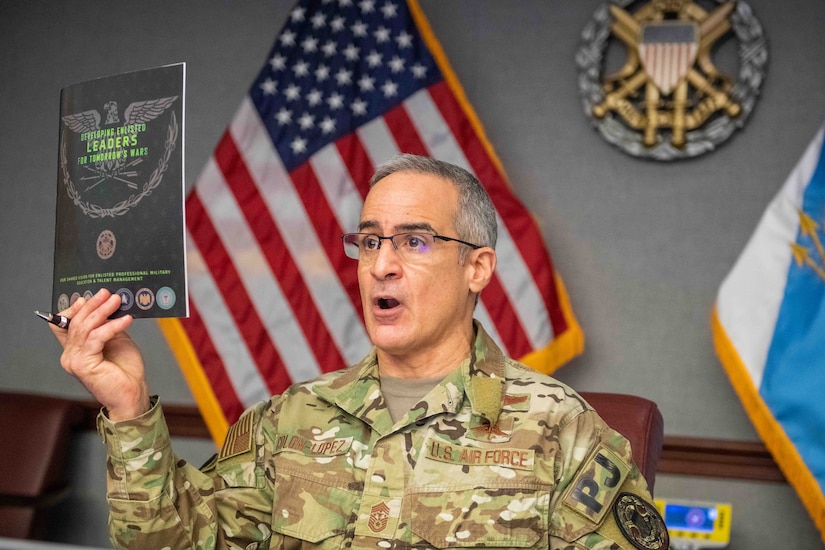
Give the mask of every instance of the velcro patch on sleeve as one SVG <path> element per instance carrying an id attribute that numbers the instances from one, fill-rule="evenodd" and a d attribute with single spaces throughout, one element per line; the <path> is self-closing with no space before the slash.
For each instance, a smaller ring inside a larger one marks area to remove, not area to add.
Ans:
<path id="1" fill-rule="evenodd" d="M 663 519 L 654 505 L 647 502 L 637 495 L 629 492 L 622 492 L 613 507 L 616 523 L 622 534 L 636 548 L 640 550 L 663 550 L 670 548 L 668 531 Z"/>
<path id="2" fill-rule="evenodd" d="M 250 412 L 245 414 L 234 424 L 229 429 L 223 446 L 218 456 L 218 462 L 253 451 L 254 443 L 254 436 L 253 432 L 255 416 L 254 412 Z"/>
<path id="3" fill-rule="evenodd" d="M 629 465 L 603 444 L 599 444 L 581 468 L 566 490 L 562 501 L 565 506 L 581 515 L 595 524 L 600 524 L 609 510 L 630 470 Z"/>

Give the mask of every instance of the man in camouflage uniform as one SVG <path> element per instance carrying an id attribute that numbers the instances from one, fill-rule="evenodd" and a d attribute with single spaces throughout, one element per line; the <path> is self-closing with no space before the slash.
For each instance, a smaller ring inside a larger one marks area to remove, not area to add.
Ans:
<path id="1" fill-rule="evenodd" d="M 108 449 L 108 489 L 111 541 L 116 548 L 424 549 L 461 547 L 560 549 L 667 549 L 667 533 L 625 439 L 612 431 L 571 388 L 508 359 L 472 317 L 475 301 L 495 270 L 495 216 L 489 198 L 471 174 L 445 163 L 405 154 L 378 168 L 364 206 L 358 233 L 343 236 L 347 254 L 357 259 L 365 321 L 374 349 L 359 365 L 300 384 L 247 411 L 230 430 L 221 452 L 200 471 L 173 455 L 160 404 L 149 397 L 139 352 L 124 332 L 132 318 L 106 320 L 121 302 L 104 290 L 64 312 L 73 319 L 69 330 L 53 329 L 64 348 L 63 367 L 80 378 L 106 409 L 97 422 Z"/>

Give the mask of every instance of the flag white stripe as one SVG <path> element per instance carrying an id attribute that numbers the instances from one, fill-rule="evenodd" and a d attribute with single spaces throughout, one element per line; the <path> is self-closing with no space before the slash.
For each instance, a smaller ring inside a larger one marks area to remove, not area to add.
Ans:
<path id="1" fill-rule="evenodd" d="M 362 323 L 351 322 L 360 317 L 335 272 L 298 194 L 291 181 L 251 100 L 247 96 L 229 127 L 232 135 L 279 231 L 311 295 L 320 315 L 345 361 L 349 364 L 359 361 L 370 349 L 371 344 Z"/>
<path id="2" fill-rule="evenodd" d="M 187 259 L 190 275 L 190 297 L 199 310 L 204 327 L 224 365 L 227 376 L 244 408 L 269 397 L 268 387 L 257 369 L 256 365 L 234 323 L 226 305 L 198 248 L 187 230 Z"/>
<path id="3" fill-rule="evenodd" d="M 359 191 L 350 178 L 348 168 L 341 157 L 335 144 L 331 143 L 314 154 L 310 159 L 310 164 L 335 215 L 339 226 L 345 232 L 356 231 L 363 202 Z"/>
<path id="4" fill-rule="evenodd" d="M 395 140 L 386 123 L 384 117 L 377 117 L 368 123 L 358 128 L 356 133 L 364 146 L 367 154 L 371 161 L 374 167 L 384 162 L 400 152 Z"/>
<path id="5" fill-rule="evenodd" d="M 498 240 L 496 248 L 499 266 L 497 274 L 504 290 L 522 324 L 533 348 L 544 347 L 552 340 L 552 326 L 542 297 L 529 270 L 517 248 L 501 216 L 497 212 L 498 232 Z M 405 104 L 418 131 L 433 156 L 458 165 L 472 172 L 472 169 L 461 148 L 450 131 L 428 93 L 421 91 L 410 97 Z"/>
<path id="6" fill-rule="evenodd" d="M 820 129 L 799 162 L 767 209 L 744 251 L 720 287 L 717 303 L 717 310 L 720 321 L 752 377 L 756 388 L 760 387 L 767 356 L 773 337 L 774 329 L 784 295 L 789 266 L 792 259 L 791 243 L 796 242 L 799 225 L 799 213 L 797 209 L 803 202 L 803 195 L 816 167 L 823 141 L 823 128 Z M 743 308 L 741 304 L 758 304 L 758 307 Z"/>
<path id="7" fill-rule="evenodd" d="M 261 320 L 270 339 L 277 349 L 292 380 L 297 381 L 317 376 L 321 371 L 301 329 L 254 235 L 247 224 L 243 213 L 226 183 L 214 159 L 210 158 L 195 190 L 213 222 L 215 229 L 226 246 L 227 251 Z"/>

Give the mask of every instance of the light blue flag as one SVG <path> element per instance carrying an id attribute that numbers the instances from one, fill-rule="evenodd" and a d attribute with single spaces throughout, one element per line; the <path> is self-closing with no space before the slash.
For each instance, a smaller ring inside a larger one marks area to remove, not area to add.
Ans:
<path id="1" fill-rule="evenodd" d="M 825 175 L 824 124 L 765 212 L 748 244 L 720 288 L 712 318 L 716 350 L 736 391 L 762 439 L 809 512 L 825 542 L 825 359 Z"/>

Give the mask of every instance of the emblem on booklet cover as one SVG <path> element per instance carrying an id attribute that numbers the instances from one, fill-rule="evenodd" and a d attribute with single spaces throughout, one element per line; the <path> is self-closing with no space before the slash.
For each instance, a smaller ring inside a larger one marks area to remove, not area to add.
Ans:
<path id="1" fill-rule="evenodd" d="M 131 290 L 127 288 L 120 288 L 115 292 L 121 297 L 121 302 L 120 311 L 127 311 L 132 308 L 135 302 L 134 296 Z"/>
<path id="2" fill-rule="evenodd" d="M 176 302 L 176 295 L 173 289 L 169 287 L 165 286 L 159 289 L 156 293 L 156 301 L 158 306 L 163 310 L 167 310 L 174 306 Z"/>
<path id="3" fill-rule="evenodd" d="M 148 310 L 154 306 L 155 302 L 155 295 L 150 289 L 146 288 L 140 288 L 135 294 L 135 302 L 138 308 L 144 310 Z"/>
<path id="4" fill-rule="evenodd" d="M 713 150 L 743 126 L 754 107 L 765 72 L 768 58 L 766 41 L 760 24 L 745 1 L 685 0 L 612 0 L 599 6 L 585 27 L 576 59 L 579 72 L 579 89 L 585 111 L 605 139 L 629 155 L 663 161 L 695 157 Z"/>
<path id="5" fill-rule="evenodd" d="M 135 206 L 160 184 L 178 140 L 179 127 L 175 111 L 171 110 L 165 130 L 156 124 L 163 121 L 162 116 L 179 97 L 173 96 L 129 103 L 125 110 L 122 125 L 116 101 L 109 101 L 104 104 L 106 115 L 105 122 L 101 126 L 101 113 L 95 109 L 61 116 L 64 127 L 60 155 L 60 166 L 63 184 L 75 205 L 86 215 L 93 218 L 121 216 Z M 72 160 L 85 169 L 85 174 L 73 181 L 66 144 L 67 139 L 75 140 L 72 150 L 85 152 Z M 145 146 L 150 139 L 155 139 L 157 134 L 164 147 Z M 141 164 L 154 162 L 154 170 L 142 169 Z"/>
<path id="6" fill-rule="evenodd" d="M 111 258 L 115 253 L 117 241 L 113 232 L 107 229 L 102 231 L 98 236 L 96 244 L 97 254 L 100 259 L 105 260 Z"/>

